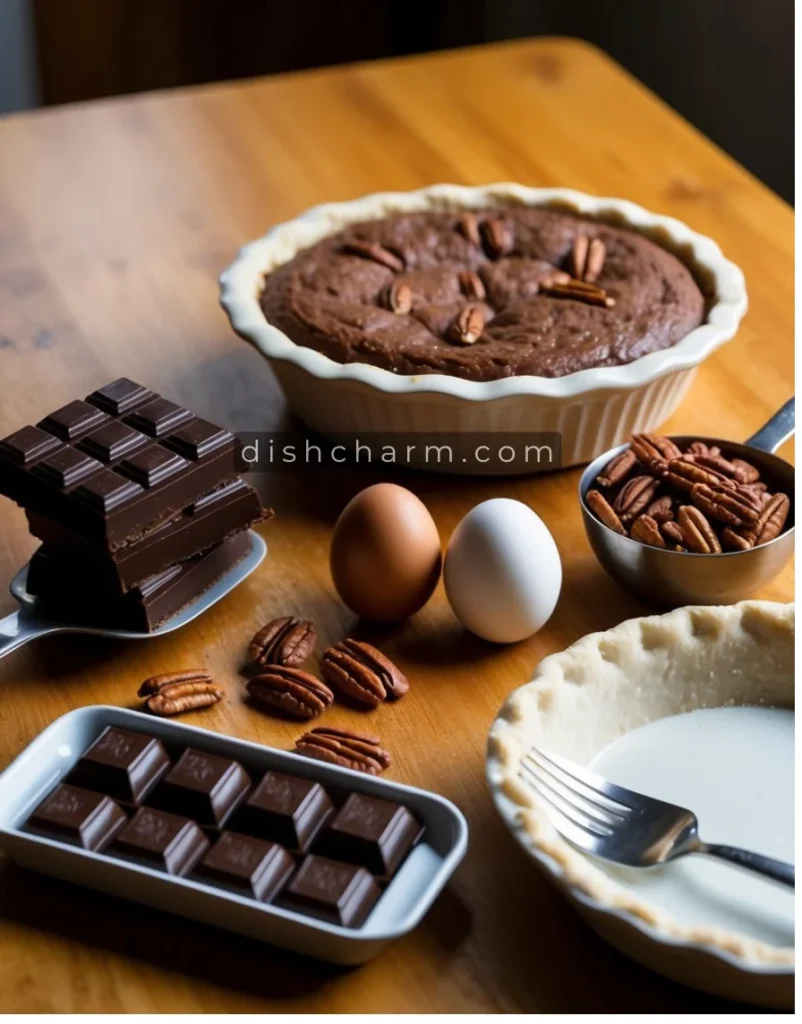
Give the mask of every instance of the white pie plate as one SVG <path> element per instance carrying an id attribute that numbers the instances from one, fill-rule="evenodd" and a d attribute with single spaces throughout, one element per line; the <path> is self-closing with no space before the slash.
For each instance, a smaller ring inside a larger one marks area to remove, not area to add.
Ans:
<path id="1" fill-rule="evenodd" d="M 269 361 L 292 409 L 307 426 L 325 436 L 422 433 L 437 436 L 448 434 L 559 433 L 563 467 L 587 462 L 635 434 L 656 428 L 673 414 L 692 382 L 699 365 L 736 332 L 748 305 L 742 270 L 725 258 L 717 244 L 674 218 L 654 213 L 626 200 L 594 196 L 564 188 L 533 188 L 514 183 L 498 183 L 479 187 L 439 184 L 408 192 L 374 194 L 345 202 L 323 204 L 273 228 L 264 236 L 244 246 L 220 278 L 221 302 L 235 331 Z M 516 376 L 484 382 L 465 380 L 445 374 L 401 375 L 366 363 L 337 363 L 318 351 L 299 344 L 266 318 L 259 303 L 265 276 L 294 257 L 298 251 L 352 224 L 402 212 L 481 208 L 503 205 L 553 206 L 645 233 L 695 266 L 712 300 L 705 322 L 672 347 L 619 366 L 591 368 L 561 377 Z M 507 461 L 493 445 L 481 471 L 499 474 L 532 472 L 531 464 L 519 460 Z M 477 472 L 476 459 L 463 469 L 458 458 L 453 465 L 437 462 L 437 472 Z M 411 463 L 426 471 L 434 468 L 426 458 Z"/>
<path id="2" fill-rule="evenodd" d="M 794 948 L 721 926 L 708 916 L 711 892 L 702 891 L 681 920 L 660 903 L 638 869 L 622 870 L 591 858 L 563 840 L 550 823 L 546 806 L 517 778 L 520 759 L 531 744 L 561 754 L 580 764 L 589 764 L 604 750 L 621 750 L 620 738 L 648 724 L 702 708 L 792 708 L 794 703 L 794 605 L 746 601 L 730 607 L 692 607 L 623 623 L 607 632 L 590 635 L 540 663 L 532 681 L 510 694 L 490 732 L 486 771 L 493 799 L 505 824 L 538 866 L 604 939 L 639 962 L 675 980 L 721 996 L 767 1006 L 789 1007 L 793 1004 Z M 718 778 L 714 751 L 704 748 L 701 775 Z M 787 899 L 785 934 L 792 933 L 792 895 L 773 890 L 766 899 Z M 694 868 L 734 870 L 697 856 Z M 748 875 L 748 882 L 734 881 L 733 893 L 742 885 L 772 885 Z M 687 868 L 688 860 L 656 871 Z M 717 841 L 717 835 L 702 835 L 709 841 Z M 700 793 L 709 779 L 700 779 Z M 787 793 L 791 779 L 782 780 Z"/>

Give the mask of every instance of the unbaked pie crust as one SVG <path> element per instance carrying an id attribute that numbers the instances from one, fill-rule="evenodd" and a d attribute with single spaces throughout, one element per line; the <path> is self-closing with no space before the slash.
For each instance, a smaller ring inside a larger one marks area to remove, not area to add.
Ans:
<path id="1" fill-rule="evenodd" d="M 602 909 L 616 911 L 652 927 L 666 939 L 722 952 L 753 965 L 788 967 L 794 963 L 794 949 L 782 948 L 716 927 L 688 926 L 604 873 L 556 832 L 536 795 L 517 778 L 521 757 L 532 744 L 586 764 L 603 748 L 622 735 L 659 718 L 701 708 L 734 705 L 794 707 L 794 605 L 751 601 L 732 606 L 682 608 L 664 615 L 630 620 L 608 631 L 589 635 L 540 663 L 532 681 L 515 691 L 507 700 L 491 730 L 488 753 L 488 778 L 491 786 L 515 804 L 513 826 L 520 841 L 550 868 L 570 890 L 588 897 Z"/>

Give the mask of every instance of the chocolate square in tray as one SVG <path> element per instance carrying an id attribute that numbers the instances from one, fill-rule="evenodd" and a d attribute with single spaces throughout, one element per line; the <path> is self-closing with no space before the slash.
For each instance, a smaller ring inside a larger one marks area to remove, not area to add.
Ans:
<path id="1" fill-rule="evenodd" d="M 139 804 L 159 781 L 172 765 L 169 756 L 160 739 L 131 731 L 113 727 L 108 727 L 79 760 L 67 777 L 68 781 L 83 788 L 106 794 L 117 800 L 132 804 Z"/>
<path id="2" fill-rule="evenodd" d="M 109 796 L 62 783 L 38 806 L 29 819 L 26 827 L 34 831 L 76 844 L 88 850 L 96 851 L 101 849 L 128 823 L 126 814 Z"/>
<path id="3" fill-rule="evenodd" d="M 45 417 L 35 426 L 24 427 L 0 441 L 0 492 L 24 507 L 51 519 L 89 541 L 103 543 L 112 551 L 130 542 L 166 516 L 174 516 L 200 496 L 238 475 L 237 458 L 238 443 L 230 432 L 203 419 L 134 382 L 122 378 L 90 394 L 84 401 L 76 400 Z"/>
<path id="4" fill-rule="evenodd" d="M 321 829 L 334 813 L 334 804 L 322 786 L 315 781 L 272 771 L 266 774 L 238 810 L 232 822 L 232 827 L 240 831 L 277 842 L 293 852 L 305 853 Z"/>
<path id="5" fill-rule="evenodd" d="M 402 804 L 339 788 L 329 790 L 313 779 L 270 770 L 253 786 L 260 773 L 244 763 L 193 747 L 169 748 L 149 733 L 145 717 L 140 730 L 109 726 L 80 757 L 64 781 L 56 786 L 30 815 L 24 828 L 106 856 L 143 864 L 170 875 L 196 881 L 347 928 L 360 928 L 381 896 L 384 885 L 398 870 L 424 831 L 412 812 Z M 131 819 L 116 800 L 139 806 Z"/>
<path id="6" fill-rule="evenodd" d="M 168 813 L 149 807 L 142 807 L 120 833 L 108 853 L 137 860 L 165 871 L 169 874 L 183 876 L 189 872 L 208 849 L 210 842 L 196 822 L 185 817 Z"/>
<path id="7" fill-rule="evenodd" d="M 282 889 L 295 870 L 295 861 L 287 850 L 275 843 L 225 830 L 194 871 L 197 877 L 232 889 L 257 900 L 268 902 Z"/>
<path id="8" fill-rule="evenodd" d="M 382 893 L 371 874 L 363 867 L 309 854 L 305 859 L 282 896 L 281 905 L 319 917 L 332 923 L 347 927 L 360 927 Z"/>
<path id="9" fill-rule="evenodd" d="M 187 748 L 156 789 L 148 802 L 152 805 L 174 813 L 186 814 L 204 826 L 222 827 L 224 823 L 251 788 L 251 780 L 244 768 L 238 762 L 190 748 Z"/>
<path id="10" fill-rule="evenodd" d="M 316 845 L 316 850 L 326 856 L 362 864 L 381 880 L 389 879 L 404 860 L 421 833 L 421 826 L 406 807 L 360 793 L 351 793 Z"/>

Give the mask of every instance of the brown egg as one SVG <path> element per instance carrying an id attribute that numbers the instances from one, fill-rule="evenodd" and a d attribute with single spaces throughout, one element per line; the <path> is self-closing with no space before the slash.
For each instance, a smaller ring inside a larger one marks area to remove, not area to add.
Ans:
<path id="1" fill-rule="evenodd" d="M 344 603 L 358 615 L 375 621 L 398 622 L 412 615 L 426 603 L 437 584 L 441 567 L 441 544 L 436 525 L 426 507 L 412 492 L 395 484 L 381 483 L 367 488 L 355 496 L 342 512 L 334 528 L 330 552 L 330 566 L 334 585 Z"/>

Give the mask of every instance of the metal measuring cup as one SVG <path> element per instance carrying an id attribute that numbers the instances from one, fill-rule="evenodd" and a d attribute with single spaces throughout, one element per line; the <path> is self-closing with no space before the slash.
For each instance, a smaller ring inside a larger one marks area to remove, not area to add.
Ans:
<path id="1" fill-rule="evenodd" d="M 715 437 L 681 436 L 672 435 L 671 439 L 681 447 L 694 441 L 718 446 L 726 458 L 741 458 L 756 466 L 772 490 L 786 493 L 793 499 L 789 519 L 783 532 L 772 541 L 748 550 L 714 554 L 700 554 L 657 548 L 618 534 L 599 521 L 587 506 L 586 494 L 594 485 L 596 478 L 609 461 L 629 446 L 624 444 L 605 452 L 588 465 L 580 480 L 579 495 L 585 529 L 594 552 L 608 573 L 647 602 L 666 608 L 690 604 L 731 604 L 747 597 L 773 580 L 790 560 L 794 549 L 794 466 L 772 453 L 795 433 L 795 401 L 793 397 L 758 431 L 743 444 Z"/>

